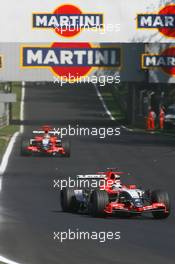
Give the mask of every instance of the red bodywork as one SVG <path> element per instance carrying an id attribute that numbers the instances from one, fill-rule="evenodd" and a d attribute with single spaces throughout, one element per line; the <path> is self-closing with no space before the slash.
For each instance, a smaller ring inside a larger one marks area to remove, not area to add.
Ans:
<path id="1" fill-rule="evenodd" d="M 34 141 L 35 139 L 36 145 L 32 145 L 32 144 L 27 147 L 28 150 L 34 153 L 39 153 L 43 152 L 41 153 L 51 154 L 56 153 L 65 154 L 64 148 L 62 146 L 58 146 L 57 143 L 58 138 L 55 136 L 51 136 L 49 142 L 50 140 L 50 145 L 48 149 L 44 149 L 39 146 L 40 142 L 42 145 L 43 136 L 35 136 Z"/>
<path id="2" fill-rule="evenodd" d="M 133 213 L 139 214 L 145 212 L 159 211 L 163 211 L 167 213 L 166 207 L 165 204 L 161 203 L 154 203 L 150 205 L 145 206 L 137 208 L 138 207 L 128 206 L 127 206 L 123 203 L 114 202 L 110 202 L 106 207 L 104 211 L 108 214 L 111 214 L 118 211 L 124 212 Z"/>
<path id="3" fill-rule="evenodd" d="M 57 137 L 59 136 L 54 135 L 54 133 L 51 127 L 47 126 L 44 126 L 39 130 L 32 133 L 36 133 L 39 134 L 35 136 L 34 139 L 31 139 L 31 143 L 27 148 L 27 150 L 32 152 L 33 153 L 41 153 L 51 155 L 58 154 L 64 155 L 65 153 L 65 151 L 61 143 L 61 140 Z M 48 148 L 44 148 L 42 147 L 42 143 L 45 134 L 48 134 L 50 138 L 49 139 L 49 146 Z"/>
<path id="4" fill-rule="evenodd" d="M 144 205 L 141 207 L 136 207 L 130 204 L 120 203 L 116 201 L 113 201 L 108 203 L 105 209 L 104 208 L 105 213 L 110 214 L 117 212 L 123 212 L 134 213 L 139 214 L 145 212 L 159 211 L 163 211 L 167 213 L 166 207 L 164 203 L 154 203 L 146 205 Z M 120 180 L 121 179 L 117 180 L 121 184 L 122 188 L 117 190 L 113 190 L 112 187 L 112 186 L 116 181 L 116 178 L 117 176 L 121 177 L 119 176 L 125 173 L 122 172 L 110 170 L 109 170 L 106 172 L 100 172 L 96 174 L 104 174 L 105 176 L 105 185 L 101 185 L 99 189 L 104 190 L 108 193 L 109 197 L 112 196 L 118 195 L 124 191 L 127 190 L 136 190 L 138 189 L 136 185 L 122 185 Z"/>

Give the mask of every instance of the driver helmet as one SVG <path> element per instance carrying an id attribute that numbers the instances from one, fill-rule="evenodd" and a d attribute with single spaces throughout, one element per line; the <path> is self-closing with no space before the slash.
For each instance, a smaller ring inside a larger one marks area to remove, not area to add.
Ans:
<path id="1" fill-rule="evenodd" d="M 43 137 L 42 143 L 46 148 L 49 144 L 50 138 L 50 136 L 48 132 L 46 134 L 46 131 Z"/>
<path id="2" fill-rule="evenodd" d="M 49 139 L 50 137 L 49 133 L 47 132 L 46 131 L 43 137 L 45 139 Z"/>

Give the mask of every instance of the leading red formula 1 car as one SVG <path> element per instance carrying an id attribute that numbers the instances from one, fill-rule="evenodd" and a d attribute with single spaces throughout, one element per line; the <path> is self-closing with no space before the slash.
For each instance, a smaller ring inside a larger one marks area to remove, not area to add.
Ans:
<path id="1" fill-rule="evenodd" d="M 140 215 L 144 213 L 149 213 L 151 212 L 154 218 L 159 219 L 167 218 L 170 214 L 170 200 L 167 192 L 160 190 L 156 190 L 152 191 L 148 190 L 146 191 L 137 187 L 136 185 L 125 185 L 121 183 L 120 177 L 123 173 L 113 169 L 109 169 L 104 172 L 99 172 L 94 175 L 78 175 L 77 180 L 82 180 L 86 181 L 89 179 L 104 179 L 97 189 L 89 188 L 63 188 L 61 191 L 61 206 L 63 211 L 68 212 L 85 212 L 97 217 L 99 216 L 110 215 L 119 213 L 123 215 L 124 214 L 128 216 L 136 215 Z M 81 184 L 82 187 L 82 181 Z"/>
<path id="2" fill-rule="evenodd" d="M 70 157 L 70 143 L 68 140 L 60 139 L 53 129 L 51 127 L 47 126 L 43 126 L 40 130 L 33 131 L 33 133 L 34 137 L 29 139 L 24 139 L 22 140 L 21 149 L 21 155 L 25 156 L 29 156 L 33 154 L 38 154 L 52 156 L 56 156 L 60 155 L 64 157 Z"/>

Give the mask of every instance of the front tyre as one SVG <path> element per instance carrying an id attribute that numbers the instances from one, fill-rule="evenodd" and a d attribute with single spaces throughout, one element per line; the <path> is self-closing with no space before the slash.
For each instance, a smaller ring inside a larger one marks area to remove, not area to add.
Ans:
<path id="1" fill-rule="evenodd" d="M 70 141 L 68 140 L 62 140 L 62 146 L 64 149 L 64 153 L 65 151 L 64 157 L 70 157 L 71 152 L 70 147 Z"/>
<path id="2" fill-rule="evenodd" d="M 21 143 L 21 155 L 23 156 L 27 156 L 31 155 L 31 153 L 28 149 L 28 147 L 30 144 L 29 140 L 25 139 L 23 139 Z"/>
<path id="3" fill-rule="evenodd" d="M 162 219 L 167 218 L 170 214 L 171 209 L 170 206 L 170 199 L 168 193 L 164 191 L 160 190 L 156 190 L 152 192 L 151 197 L 151 202 L 154 203 L 164 203 L 166 207 L 166 211 L 156 211 L 154 212 L 153 210 L 152 214 L 155 219 Z"/>

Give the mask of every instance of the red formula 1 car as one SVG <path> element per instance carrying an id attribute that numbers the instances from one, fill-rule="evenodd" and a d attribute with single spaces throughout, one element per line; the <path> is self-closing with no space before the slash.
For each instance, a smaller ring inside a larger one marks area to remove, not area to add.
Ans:
<path id="1" fill-rule="evenodd" d="M 68 140 L 60 139 L 53 129 L 51 127 L 47 126 L 43 126 L 40 130 L 33 131 L 33 133 L 34 137 L 30 139 L 23 139 L 21 145 L 21 155 L 25 156 L 29 156 L 33 154 L 41 154 L 51 156 L 55 156 L 60 155 L 64 157 L 70 157 L 70 143 Z"/>
<path id="2" fill-rule="evenodd" d="M 100 183 L 98 188 L 94 189 L 90 186 L 81 189 L 79 188 L 63 188 L 61 191 L 61 204 L 63 211 L 70 212 L 85 212 L 97 217 L 100 216 L 116 214 L 124 214 L 128 216 L 136 215 L 140 215 L 144 213 L 152 213 L 153 217 L 159 219 L 167 218 L 170 214 L 170 200 L 167 192 L 160 190 L 156 190 L 152 191 L 148 190 L 146 191 L 137 187 L 136 185 L 125 185 L 121 183 L 120 175 L 124 173 L 109 168 L 106 172 L 100 172 L 94 175 L 78 175 L 76 180 L 81 180 L 81 187 L 82 185 L 82 180 L 87 183 L 87 179 L 91 179 L 91 183 L 93 179 L 103 179 L 102 183 Z"/>

